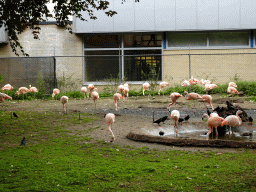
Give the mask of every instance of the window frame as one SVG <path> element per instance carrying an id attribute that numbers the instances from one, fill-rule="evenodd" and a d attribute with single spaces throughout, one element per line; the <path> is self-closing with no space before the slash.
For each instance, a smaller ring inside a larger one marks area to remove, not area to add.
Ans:
<path id="1" fill-rule="evenodd" d="M 255 46 L 251 47 L 251 34 L 250 30 L 234 30 L 232 31 L 224 30 L 222 31 L 192 31 L 186 33 L 205 33 L 206 33 L 207 39 L 207 45 L 205 46 L 183 46 L 171 47 L 169 46 L 168 35 L 171 33 L 185 33 L 187 32 L 181 31 L 183 32 L 167 32 L 166 37 L 166 50 L 186 50 L 193 49 L 197 50 L 200 49 L 204 50 L 209 49 L 240 49 L 255 48 L 256 42 L 254 41 L 253 45 Z M 210 33 L 215 33 L 218 32 L 248 32 L 248 45 L 230 46 L 210 46 L 210 42 L 209 37 Z M 253 39 L 255 39 L 254 36 Z"/>

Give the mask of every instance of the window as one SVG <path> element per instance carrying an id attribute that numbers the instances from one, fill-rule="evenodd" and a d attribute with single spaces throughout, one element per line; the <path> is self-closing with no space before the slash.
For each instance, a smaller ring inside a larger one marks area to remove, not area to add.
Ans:
<path id="1" fill-rule="evenodd" d="M 173 49 L 178 49 L 183 48 L 187 49 L 191 47 L 194 48 L 204 49 L 208 49 L 224 47 L 240 47 L 244 48 L 244 47 L 248 48 L 250 46 L 249 42 L 250 36 L 250 31 L 226 31 L 222 32 L 180 32 L 168 33 L 167 36 L 168 48 Z"/>
<path id="2" fill-rule="evenodd" d="M 119 51 L 113 51 L 109 50 L 111 51 L 85 51 L 85 81 L 97 81 L 106 82 L 110 79 L 119 77 Z"/>
<path id="3" fill-rule="evenodd" d="M 129 81 L 134 81 L 155 80 L 161 80 L 162 73 L 161 68 L 161 50 L 130 50 L 128 51 L 124 51 L 125 55 L 124 60 L 124 75 L 128 82 Z"/>
<path id="4" fill-rule="evenodd" d="M 202 46 L 206 47 L 207 45 L 207 34 L 205 33 L 169 33 L 168 36 L 168 47 L 202 47 Z"/>
<path id="5" fill-rule="evenodd" d="M 96 35 L 85 35 L 84 40 L 84 47 L 87 48 L 119 48 L 121 44 L 120 43 L 120 39 L 118 35 L 98 35 L 94 34 Z"/>
<path id="6" fill-rule="evenodd" d="M 125 35 L 124 38 L 124 46 L 125 48 L 140 47 L 162 47 L 162 35 L 158 34 L 147 34 L 139 35 L 135 34 L 131 34 L 129 35 Z"/>
<path id="7" fill-rule="evenodd" d="M 209 46 L 249 46 L 249 31 L 245 31 L 247 32 L 215 32 L 209 33 Z"/>

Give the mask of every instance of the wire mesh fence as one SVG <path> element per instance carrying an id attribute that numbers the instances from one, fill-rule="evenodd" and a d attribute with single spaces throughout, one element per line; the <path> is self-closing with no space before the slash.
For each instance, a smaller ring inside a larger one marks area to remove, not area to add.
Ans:
<path id="1" fill-rule="evenodd" d="M 0 73 L 4 78 L 4 82 L 0 82 L 0 87 L 8 83 L 17 88 L 30 85 L 37 86 L 41 79 L 48 94 L 52 92 L 52 89 L 56 87 L 66 91 L 71 91 L 80 90 L 81 86 L 91 83 L 98 85 L 117 85 L 126 82 L 140 86 L 147 81 L 157 84 L 161 81 L 167 81 L 173 86 L 180 86 L 184 80 L 188 80 L 192 77 L 199 79 L 208 79 L 217 84 L 224 84 L 233 81 L 241 80 L 242 81 L 255 81 L 256 67 L 255 63 L 256 57 L 256 53 L 240 53 L 218 54 L 136 54 L 136 52 L 128 51 L 129 55 L 122 55 L 118 50 L 107 55 L 101 55 L 96 52 L 92 54 L 84 56 L 69 56 L 18 58 L 0 58 Z"/>

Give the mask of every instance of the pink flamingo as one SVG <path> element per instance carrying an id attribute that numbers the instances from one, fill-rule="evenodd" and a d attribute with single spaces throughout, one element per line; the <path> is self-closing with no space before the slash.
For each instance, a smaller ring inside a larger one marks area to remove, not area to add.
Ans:
<path id="1" fill-rule="evenodd" d="M 3 86 L 1 90 L 2 91 L 7 91 L 7 93 L 8 95 L 8 91 L 12 90 L 14 88 L 9 84 L 7 84 Z"/>
<path id="2" fill-rule="evenodd" d="M 6 99 L 8 99 L 13 100 L 11 99 L 13 98 L 8 95 L 4 93 L 0 93 L 0 101 L 2 101 L 2 102 Z"/>
<path id="3" fill-rule="evenodd" d="M 116 109 L 115 109 L 117 112 L 117 103 L 122 97 L 123 96 L 119 93 L 115 93 L 113 96 Z"/>
<path id="4" fill-rule="evenodd" d="M 86 87 L 82 87 L 81 90 L 82 93 L 84 93 L 84 101 L 86 97 L 87 99 L 87 88 Z"/>
<path id="5" fill-rule="evenodd" d="M 194 92 L 188 93 L 186 90 L 184 93 L 186 101 L 187 100 L 195 100 L 202 99 L 202 97 L 198 94 Z"/>
<path id="6" fill-rule="evenodd" d="M 145 94 L 144 93 L 146 89 L 147 89 L 152 86 L 147 82 L 146 81 L 143 85 L 143 97 Z"/>
<path id="7" fill-rule="evenodd" d="M 125 90 L 124 88 L 124 90 L 126 93 L 127 98 L 129 95 L 128 93 L 129 91 L 129 86 L 126 82 L 124 85 L 125 88 L 128 88 Z M 128 90 L 128 92 L 127 91 Z"/>
<path id="8" fill-rule="evenodd" d="M 33 92 L 34 94 L 34 100 L 35 98 L 35 94 L 39 92 L 38 91 L 36 87 L 31 87 L 31 85 L 29 85 L 30 89 L 29 88 L 29 92 Z"/>
<path id="9" fill-rule="evenodd" d="M 208 84 L 212 84 L 212 81 L 208 80 L 207 80 L 202 79 L 198 82 L 204 85 Z"/>
<path id="10" fill-rule="evenodd" d="M 180 112 L 178 110 L 174 110 L 170 113 L 172 114 L 170 115 L 173 120 L 174 120 L 175 124 L 174 126 L 176 135 L 177 135 L 178 124 L 178 120 L 180 117 Z"/>
<path id="11" fill-rule="evenodd" d="M 112 128 L 112 125 L 115 121 L 115 115 L 112 113 L 107 113 L 106 115 L 105 113 L 105 117 L 104 115 L 106 121 L 108 130 L 106 130 L 110 132 L 112 136 L 110 141 L 109 141 L 108 140 L 104 142 L 108 142 L 114 142 L 115 138 L 115 137 L 111 128 Z"/>
<path id="12" fill-rule="evenodd" d="M 220 88 L 215 84 L 205 84 L 205 89 L 207 92 L 208 94 L 208 91 L 216 88 Z"/>
<path id="13" fill-rule="evenodd" d="M 27 94 L 25 93 L 30 92 L 28 91 L 30 90 L 25 87 L 20 87 L 18 91 L 15 93 L 18 95 L 23 94 L 23 101 L 24 99 L 24 94 Z"/>
<path id="14" fill-rule="evenodd" d="M 191 85 L 189 81 L 186 80 L 185 79 L 181 85 L 182 87 L 186 87 Z"/>
<path id="15" fill-rule="evenodd" d="M 94 88 L 94 85 L 93 84 L 89 84 L 88 86 L 89 92 L 88 96 L 90 100 L 90 97 L 89 97 L 91 93 Z M 91 97 L 92 97 L 92 96 L 91 95 Z"/>
<path id="16" fill-rule="evenodd" d="M 170 83 L 163 81 L 165 82 L 161 82 L 160 84 L 160 88 L 158 92 L 158 95 L 160 95 L 160 91 L 165 87 L 168 85 L 169 87 L 170 85 Z M 164 96 L 164 93 L 163 94 Z"/>
<path id="17" fill-rule="evenodd" d="M 216 137 L 218 137 L 218 133 L 217 128 L 219 126 L 223 126 L 221 125 L 225 120 L 225 119 L 221 117 L 217 116 L 214 115 L 214 116 L 209 117 L 208 122 L 207 120 L 207 125 L 209 130 L 206 136 L 207 136 L 207 140 L 208 139 L 210 134 L 212 133 L 213 129 L 214 127 L 216 131 Z"/>
<path id="18" fill-rule="evenodd" d="M 232 131 L 231 127 L 237 127 L 241 125 L 242 123 L 242 121 L 240 117 L 239 118 L 239 114 L 240 114 L 244 113 L 240 110 L 239 109 L 236 113 L 236 115 L 230 115 L 226 117 L 224 122 L 222 122 L 221 126 L 228 125 L 230 128 L 229 133 L 230 135 L 231 129 Z M 233 135 L 233 130 L 232 133 Z"/>
<path id="19" fill-rule="evenodd" d="M 199 81 L 199 80 L 192 77 L 191 78 L 189 81 L 191 85 L 196 85 Z"/>
<path id="20" fill-rule="evenodd" d="M 52 99 L 54 99 L 55 95 L 58 95 L 60 92 L 60 90 L 56 88 L 54 89 L 53 90 Z M 56 98 L 57 101 L 57 96 Z"/>
<path id="21" fill-rule="evenodd" d="M 228 87 L 227 89 L 227 93 L 231 94 L 232 96 L 232 103 L 233 101 L 233 96 L 234 94 L 238 94 L 238 92 L 236 88 L 232 87 Z"/>
<path id="22" fill-rule="evenodd" d="M 118 89 L 119 89 L 121 96 L 123 93 L 124 89 L 124 85 L 119 85 Z"/>
<path id="23" fill-rule="evenodd" d="M 126 95 L 128 99 L 128 95 L 129 89 L 128 87 L 124 87 L 123 94 L 123 100 L 125 98 L 125 94 Z"/>
<path id="24" fill-rule="evenodd" d="M 66 96 L 62 96 L 60 99 L 60 101 L 63 105 L 63 112 L 66 113 L 67 113 L 67 109 L 66 111 L 67 107 L 66 108 L 65 110 L 65 105 L 68 101 L 68 97 Z"/>
<path id="25" fill-rule="evenodd" d="M 215 112 L 214 112 L 209 115 L 205 113 L 202 115 L 202 120 L 204 120 L 204 118 L 210 119 L 208 118 L 213 117 L 219 117 L 219 115 Z"/>
<path id="26" fill-rule="evenodd" d="M 233 82 L 230 82 L 228 86 L 228 87 L 232 87 L 237 88 L 237 84 Z"/>
<path id="27" fill-rule="evenodd" d="M 176 106 L 176 101 L 181 97 L 183 96 L 181 94 L 177 92 L 173 92 L 173 94 L 172 92 L 169 98 L 171 98 L 172 102 L 172 103 L 169 104 L 167 108 L 170 112 L 170 106 L 174 104 L 174 102 Z"/>
<path id="28" fill-rule="evenodd" d="M 94 101 L 95 107 L 96 110 L 97 99 L 99 99 L 99 95 L 97 91 L 97 88 L 95 88 L 91 95 Z"/>
<path id="29" fill-rule="evenodd" d="M 208 102 L 211 107 L 213 111 L 214 109 L 214 108 L 212 104 L 212 96 L 210 95 L 204 95 L 203 94 L 202 99 L 204 101 L 204 105 L 206 101 L 207 102 L 207 104 Z M 207 105 L 205 105 L 205 106 L 206 106 Z"/>

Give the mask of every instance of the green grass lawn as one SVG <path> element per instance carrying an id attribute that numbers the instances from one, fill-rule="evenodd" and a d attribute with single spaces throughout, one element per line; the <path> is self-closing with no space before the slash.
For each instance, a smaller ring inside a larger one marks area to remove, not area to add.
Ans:
<path id="1" fill-rule="evenodd" d="M 74 114 L 63 115 L 57 112 L 42 112 L 20 111 L 18 113 L 27 118 L 10 119 L 10 112 L 0 111 L 0 190 L 5 192 L 10 191 L 256 191 L 256 153 L 249 150 L 243 152 L 233 153 L 203 152 L 186 152 L 177 150 L 163 151 L 159 151 L 146 148 L 134 148 L 129 146 L 123 147 L 113 144 L 105 143 L 104 141 L 92 142 L 89 136 L 81 137 L 79 132 L 67 129 L 77 124 L 87 125 L 97 119 L 94 115 L 85 114 L 85 118 L 79 121 Z M 27 139 L 27 143 L 25 147 L 20 146 L 20 141 L 24 135 Z M 89 128 L 84 133 L 88 133 L 93 129 Z"/>

